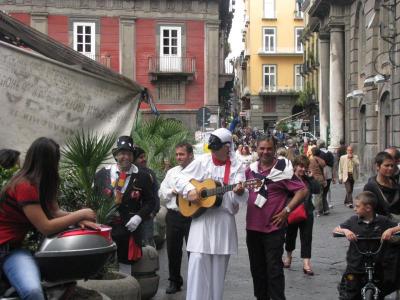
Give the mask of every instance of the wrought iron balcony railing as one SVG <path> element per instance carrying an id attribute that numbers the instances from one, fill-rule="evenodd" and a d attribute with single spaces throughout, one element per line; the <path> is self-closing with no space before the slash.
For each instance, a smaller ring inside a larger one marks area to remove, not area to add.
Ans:
<path id="1" fill-rule="evenodd" d="M 193 57 L 149 57 L 148 64 L 149 62 L 149 73 L 153 73 L 158 74 L 166 73 L 170 74 L 172 73 L 193 74 L 196 72 L 196 59 Z"/>

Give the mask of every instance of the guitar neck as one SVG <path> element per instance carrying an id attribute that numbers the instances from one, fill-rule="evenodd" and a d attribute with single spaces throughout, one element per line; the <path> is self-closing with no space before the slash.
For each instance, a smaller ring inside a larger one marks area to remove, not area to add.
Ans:
<path id="1" fill-rule="evenodd" d="M 232 191 L 237 184 L 238 183 L 234 184 L 219 187 L 212 189 L 207 189 L 207 197 L 214 196 L 214 195 L 223 194 L 229 191 Z M 243 186 L 246 187 L 246 183 L 248 182 L 242 182 Z"/>

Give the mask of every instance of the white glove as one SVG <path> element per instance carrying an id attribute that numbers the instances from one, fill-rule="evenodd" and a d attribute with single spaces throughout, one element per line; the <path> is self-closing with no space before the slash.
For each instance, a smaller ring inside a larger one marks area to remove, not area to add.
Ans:
<path id="1" fill-rule="evenodd" d="M 134 232 L 140 224 L 142 222 L 142 218 L 138 215 L 134 215 L 127 223 L 126 225 L 125 225 L 130 232 Z"/>

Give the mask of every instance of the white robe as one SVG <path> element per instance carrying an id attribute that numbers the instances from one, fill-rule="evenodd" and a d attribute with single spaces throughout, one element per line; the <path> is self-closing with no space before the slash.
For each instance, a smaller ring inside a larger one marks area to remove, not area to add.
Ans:
<path id="1" fill-rule="evenodd" d="M 237 254 L 238 243 L 236 225 L 234 216 L 238 211 L 239 203 L 246 203 L 248 196 L 248 192 L 247 190 L 240 196 L 231 191 L 224 194 L 221 206 L 208 209 L 200 216 L 192 219 L 187 247 L 187 251 L 208 254 L 219 254 L 224 255 L 233 254 Z M 175 186 L 178 193 L 183 193 L 184 196 L 195 187 L 188 180 L 195 179 L 201 181 L 208 178 L 211 178 L 222 183 L 224 178 L 225 166 L 215 166 L 213 162 L 210 154 L 204 154 L 196 159 L 191 163 L 181 172 L 177 178 Z M 245 181 L 245 171 L 240 161 L 233 159 L 231 163 L 231 170 L 229 180 L 229 184 L 239 183 Z"/>
<path id="2" fill-rule="evenodd" d="M 236 225 L 234 216 L 237 212 L 239 208 L 239 203 L 246 203 L 249 191 L 245 190 L 244 194 L 239 196 L 231 191 L 224 194 L 221 206 L 207 209 L 203 214 L 196 218 L 192 219 L 187 246 L 187 251 L 191 252 L 188 268 L 188 278 L 186 300 L 222 300 L 223 296 L 224 282 L 230 255 L 237 253 L 238 246 Z M 193 185 L 189 183 L 189 180 L 194 179 L 201 181 L 208 178 L 211 178 L 222 183 L 225 171 L 225 165 L 221 166 L 215 166 L 209 153 L 199 157 L 186 167 L 177 178 L 175 186 L 177 191 L 185 196 L 190 190 L 195 189 Z M 245 177 L 244 169 L 241 163 L 233 155 L 229 180 L 229 184 L 232 184 L 244 181 Z"/>

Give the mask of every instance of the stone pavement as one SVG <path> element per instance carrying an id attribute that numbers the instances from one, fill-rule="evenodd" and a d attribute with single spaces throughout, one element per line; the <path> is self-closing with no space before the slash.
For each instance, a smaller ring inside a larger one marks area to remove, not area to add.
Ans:
<path id="1" fill-rule="evenodd" d="M 299 256 L 299 239 L 297 242 L 297 249 L 294 251 L 292 264 L 291 268 L 285 271 L 286 286 L 285 293 L 288 300 L 294 299 L 299 300 L 329 300 L 338 299 L 337 286 L 345 266 L 345 256 L 348 244 L 346 239 L 332 237 L 332 232 L 333 228 L 351 216 L 355 212 L 343 205 L 345 193 L 344 185 L 334 184 L 331 190 L 331 198 L 334 206 L 329 215 L 316 218 L 314 224 L 312 257 L 311 261 L 315 276 L 307 276 L 303 274 L 302 267 L 302 261 Z M 239 242 L 239 252 L 237 256 L 231 256 L 225 283 L 224 299 L 228 300 L 246 300 L 255 299 L 253 295 L 253 288 L 245 239 L 245 217 L 246 209 L 244 205 L 236 217 Z M 153 299 L 158 300 L 181 300 L 185 299 L 187 266 L 187 256 L 184 257 L 182 267 L 182 274 L 185 283 L 182 291 L 174 295 L 169 295 L 165 294 L 165 290 L 168 285 L 168 276 L 166 252 L 165 246 L 160 251 L 160 269 L 158 273 L 161 278 L 158 293 Z M 358 183 L 355 186 L 354 196 L 361 191 L 365 183 Z"/>

